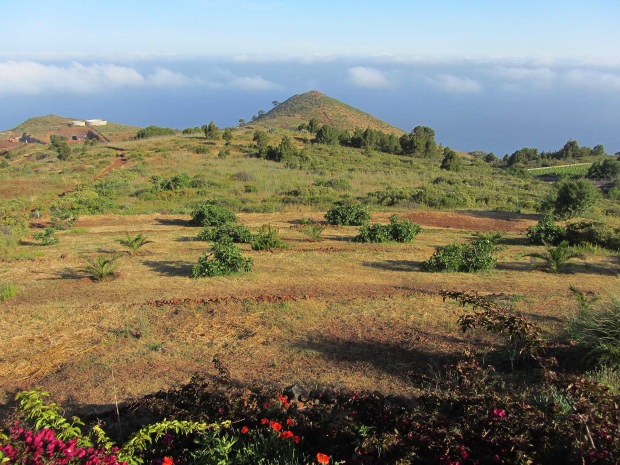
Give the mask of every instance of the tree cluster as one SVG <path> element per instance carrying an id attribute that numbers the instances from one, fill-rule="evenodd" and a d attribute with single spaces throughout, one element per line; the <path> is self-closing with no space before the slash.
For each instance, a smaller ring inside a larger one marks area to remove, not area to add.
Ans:
<path id="1" fill-rule="evenodd" d="M 435 142 L 435 134 L 432 129 L 424 126 L 416 126 L 409 134 L 405 134 L 399 138 L 393 134 L 370 128 L 363 130 L 357 127 L 352 134 L 347 130 L 342 130 L 326 124 L 320 125 L 317 119 L 313 118 L 306 124 L 302 124 L 297 128 L 316 134 L 315 143 L 330 145 L 339 145 L 386 153 L 429 158 L 439 156 L 442 152 Z"/>
<path id="2" fill-rule="evenodd" d="M 586 146 L 580 147 L 577 141 L 570 139 L 559 151 L 540 152 L 535 148 L 523 148 L 516 151 L 513 154 L 504 156 L 503 161 L 506 166 L 520 165 L 539 166 L 556 161 L 565 161 L 570 162 L 572 161 L 586 159 L 590 157 L 599 157 L 605 155 L 605 149 L 603 145 L 597 145 L 592 148 Z"/>

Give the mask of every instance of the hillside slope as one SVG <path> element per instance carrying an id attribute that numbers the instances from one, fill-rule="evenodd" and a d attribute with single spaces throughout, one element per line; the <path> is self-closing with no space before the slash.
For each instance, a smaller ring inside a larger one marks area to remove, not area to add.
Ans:
<path id="1" fill-rule="evenodd" d="M 47 143 L 51 134 L 55 134 L 64 136 L 70 140 L 74 135 L 81 140 L 85 138 L 91 138 L 96 135 L 103 141 L 108 142 L 115 140 L 121 140 L 135 136 L 139 128 L 132 126 L 109 122 L 104 126 L 80 126 L 74 127 L 69 124 L 76 118 L 68 118 L 55 115 L 47 115 L 43 116 L 33 117 L 28 119 L 14 128 L 3 132 L 3 135 L 11 137 L 13 136 L 20 137 L 25 133 L 35 140 L 43 143 Z M 91 136 L 87 135 L 92 132 Z"/>
<path id="2" fill-rule="evenodd" d="M 371 115 L 319 92 L 314 90 L 306 93 L 295 95 L 278 105 L 268 112 L 258 117 L 254 122 L 262 124 L 268 127 L 277 127 L 287 129 L 296 128 L 299 124 L 308 122 L 311 118 L 315 118 L 322 124 L 326 124 L 343 129 L 353 130 L 357 127 L 364 129 L 369 128 L 400 135 L 405 132 Z"/>

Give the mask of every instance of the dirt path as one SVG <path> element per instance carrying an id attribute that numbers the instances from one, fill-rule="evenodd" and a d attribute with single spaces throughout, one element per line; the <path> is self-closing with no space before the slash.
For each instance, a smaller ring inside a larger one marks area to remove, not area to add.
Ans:
<path id="1" fill-rule="evenodd" d="M 111 163 L 92 178 L 88 181 L 90 182 L 94 181 L 102 177 L 116 168 L 120 168 L 126 164 L 128 160 L 125 154 L 116 157 Z"/>

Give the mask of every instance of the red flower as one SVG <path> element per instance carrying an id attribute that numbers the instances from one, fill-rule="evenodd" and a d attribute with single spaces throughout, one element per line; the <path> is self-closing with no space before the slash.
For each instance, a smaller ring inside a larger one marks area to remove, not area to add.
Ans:
<path id="1" fill-rule="evenodd" d="M 301 439 L 300 436 L 294 436 L 294 441 L 296 444 L 300 443 Z"/>
<path id="2" fill-rule="evenodd" d="M 173 459 L 170 457 L 164 457 L 163 460 L 162 465 L 173 465 L 174 463 Z"/>
<path id="3" fill-rule="evenodd" d="M 289 419 L 286 420 L 286 424 L 289 426 L 293 425 L 294 421 L 293 420 L 289 418 Z"/>
<path id="4" fill-rule="evenodd" d="M 249 432 L 249 428 L 247 426 L 243 426 L 241 429 L 241 433 L 243 434 L 247 434 Z"/>
<path id="5" fill-rule="evenodd" d="M 272 428 L 276 431 L 281 431 L 282 427 L 282 425 L 278 422 L 277 422 L 274 421 L 270 422 L 271 429 Z"/>
<path id="6" fill-rule="evenodd" d="M 264 425 L 268 424 L 269 422 L 270 421 L 266 418 L 264 418 L 261 420 L 261 424 Z"/>
<path id="7" fill-rule="evenodd" d="M 330 460 L 329 456 L 328 456 L 325 454 L 321 453 L 317 453 L 317 460 L 319 464 L 329 464 Z"/>
<path id="8" fill-rule="evenodd" d="M 285 439 L 290 438 L 294 436 L 293 432 L 289 431 L 282 431 L 278 436 L 279 438 L 283 438 Z"/>

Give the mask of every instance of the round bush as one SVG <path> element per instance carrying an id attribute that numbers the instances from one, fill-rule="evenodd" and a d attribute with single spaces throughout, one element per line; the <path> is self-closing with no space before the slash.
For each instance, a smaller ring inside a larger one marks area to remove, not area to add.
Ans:
<path id="1" fill-rule="evenodd" d="M 208 202 L 206 202 L 197 206 L 191 213 L 192 219 L 189 223 L 196 226 L 214 226 L 212 227 L 222 226 L 228 223 L 235 223 L 237 220 L 235 213 L 225 207 L 221 207 Z"/>
<path id="2" fill-rule="evenodd" d="M 361 226 L 369 221 L 371 216 L 366 206 L 356 203 L 347 204 L 341 203 L 337 203 L 330 208 L 326 214 L 325 217 L 329 224 L 336 225 Z"/>

